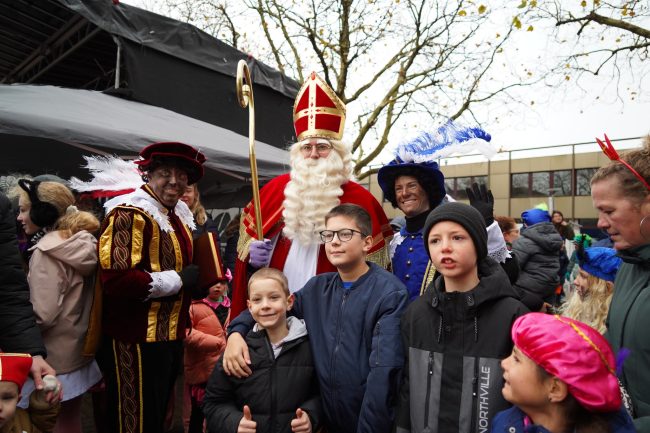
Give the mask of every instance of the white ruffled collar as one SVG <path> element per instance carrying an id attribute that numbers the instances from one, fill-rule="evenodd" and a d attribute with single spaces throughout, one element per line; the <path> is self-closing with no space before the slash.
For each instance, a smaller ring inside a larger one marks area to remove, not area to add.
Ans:
<path id="1" fill-rule="evenodd" d="M 120 205 L 124 205 L 136 207 L 142 210 L 153 218 L 164 232 L 170 232 L 174 231 L 167 215 L 168 211 L 166 207 L 150 194 L 143 189 L 144 186 L 131 193 L 113 198 L 107 201 L 104 205 L 105 210 L 107 214 L 116 207 Z M 196 229 L 193 215 L 190 209 L 183 201 L 179 200 L 174 209 L 174 213 L 178 216 L 182 223 L 188 226 L 192 230 Z"/>
<path id="2" fill-rule="evenodd" d="M 397 247 L 404 241 L 405 237 L 405 236 L 402 235 L 401 231 L 397 231 L 399 232 L 394 233 L 393 237 L 390 243 L 389 250 L 389 256 L 391 259 L 394 257 Z"/>

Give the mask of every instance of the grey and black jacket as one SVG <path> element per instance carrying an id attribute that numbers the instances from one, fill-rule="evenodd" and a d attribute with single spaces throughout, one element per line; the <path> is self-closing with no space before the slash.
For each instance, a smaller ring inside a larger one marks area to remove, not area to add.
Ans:
<path id="1" fill-rule="evenodd" d="M 480 283 L 469 292 L 445 292 L 443 276 L 437 276 L 423 296 L 415 300 L 407 309 L 401 321 L 401 330 L 406 352 L 406 362 L 397 411 L 397 433 L 413 432 L 440 433 L 461 433 L 488 432 L 493 415 L 509 406 L 502 396 L 503 379 L 500 361 L 509 355 L 512 349 L 510 329 L 515 319 L 529 311 L 518 299 L 518 294 L 511 286 L 507 276 L 499 264 L 488 257 L 478 264 Z"/>
<path id="2" fill-rule="evenodd" d="M 563 244 L 562 238 L 551 222 L 542 222 L 529 226 L 523 230 L 520 237 L 513 244 L 512 251 L 517 258 L 520 268 L 519 277 L 513 285 L 520 294 L 522 302 L 532 311 L 539 311 L 543 304 L 544 300 L 552 296 L 560 281 L 559 276 L 560 262 L 559 253 Z"/>

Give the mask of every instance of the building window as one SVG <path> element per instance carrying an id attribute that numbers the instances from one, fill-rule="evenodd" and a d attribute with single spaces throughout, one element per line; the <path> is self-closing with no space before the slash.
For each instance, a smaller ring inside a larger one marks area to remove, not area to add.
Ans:
<path id="1" fill-rule="evenodd" d="M 511 197 L 515 198 L 522 197 L 529 197 L 529 173 L 517 173 L 511 175 Z"/>
<path id="2" fill-rule="evenodd" d="M 467 177 L 445 178 L 445 183 L 446 193 L 453 197 L 454 199 L 459 200 L 467 200 L 466 188 L 470 188 L 473 183 L 484 184 L 487 186 L 488 178 L 487 176 L 469 176 Z"/>
<path id="3" fill-rule="evenodd" d="M 454 196 L 455 186 L 455 179 L 453 178 L 445 178 L 445 187 L 446 193 L 452 196 Z"/>
<path id="4" fill-rule="evenodd" d="M 571 170 L 564 170 L 562 171 L 556 171 L 552 172 L 552 188 L 554 188 L 555 196 L 568 196 L 572 195 Z"/>
<path id="5" fill-rule="evenodd" d="M 528 197 L 546 197 L 550 195 L 559 196 L 570 196 L 572 193 L 571 170 L 560 170 L 560 171 L 516 173 L 511 175 L 511 197 L 515 198 Z"/>
<path id="6" fill-rule="evenodd" d="M 597 170 L 597 168 L 588 168 L 584 169 L 576 169 L 576 178 L 575 182 L 576 186 L 576 196 L 587 196 L 591 194 L 590 181 L 594 174 Z"/>
<path id="7" fill-rule="evenodd" d="M 532 184 L 531 192 L 530 196 L 538 197 L 541 196 L 545 197 L 549 195 L 550 179 L 550 172 L 533 172 L 531 177 L 532 181 L 531 186 Z"/>

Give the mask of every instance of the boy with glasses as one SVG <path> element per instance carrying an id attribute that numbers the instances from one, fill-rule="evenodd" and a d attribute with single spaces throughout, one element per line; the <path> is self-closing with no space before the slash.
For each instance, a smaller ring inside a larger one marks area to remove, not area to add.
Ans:
<path id="1" fill-rule="evenodd" d="M 390 268 L 389 243 L 393 233 L 382 206 L 367 189 L 353 181 L 353 169 L 352 146 L 343 139 L 346 109 L 345 105 L 327 83 L 313 72 L 307 76 L 296 98 L 293 111 L 294 126 L 297 140 L 289 149 L 291 172 L 276 177 L 268 182 L 260 191 L 260 214 L 262 226 L 262 237 L 257 236 L 256 219 L 253 203 L 249 203 L 242 212 L 233 282 L 231 316 L 235 317 L 246 308 L 248 278 L 255 270 L 267 266 L 282 271 L 288 279 L 290 291 L 295 292 L 301 288 L 315 275 L 337 271 L 328 260 L 319 233 L 324 227 L 324 215 L 335 206 L 346 203 L 356 204 L 367 210 L 372 220 L 372 246 L 367 255 L 367 260 L 387 269 Z"/>
<path id="2" fill-rule="evenodd" d="M 324 273 L 311 278 L 303 288 L 295 293 L 295 301 L 291 313 L 306 322 L 320 386 L 327 431 L 340 433 L 353 432 L 388 432 L 392 429 L 398 378 L 401 371 L 404 356 L 399 331 L 399 321 L 408 301 L 407 289 L 395 276 L 373 263 L 366 261 L 366 256 L 373 245 L 371 219 L 363 208 L 350 204 L 342 204 L 329 211 L 325 218 L 325 229 L 319 233 L 328 259 L 336 268 L 338 272 Z M 224 371 L 237 377 L 246 377 L 251 374 L 248 348 L 242 336 L 252 328 L 254 322 L 249 314 L 245 312 L 231 323 L 228 343 L 223 361 Z"/>

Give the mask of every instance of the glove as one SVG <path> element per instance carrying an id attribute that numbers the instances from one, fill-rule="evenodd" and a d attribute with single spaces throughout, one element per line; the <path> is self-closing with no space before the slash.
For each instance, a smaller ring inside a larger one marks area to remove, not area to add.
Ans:
<path id="1" fill-rule="evenodd" d="M 199 274 L 199 268 L 196 264 L 191 264 L 183 268 L 179 273 L 178 273 L 182 282 L 182 288 L 192 288 L 196 286 L 198 282 Z"/>
<path id="2" fill-rule="evenodd" d="M 466 192 L 471 206 L 480 212 L 485 221 L 486 227 L 489 227 L 494 221 L 494 199 L 491 190 L 487 190 L 485 184 L 478 185 L 477 183 L 473 183 L 471 188 L 466 188 Z"/>
<path id="3" fill-rule="evenodd" d="M 172 270 L 166 271 L 149 273 L 152 279 L 150 283 L 149 296 L 144 300 L 149 300 L 153 298 L 158 298 L 176 295 L 182 286 L 182 282 L 181 278 L 177 272 Z"/>
<path id="4" fill-rule="evenodd" d="M 264 239 L 264 241 L 255 240 L 251 242 L 250 247 L 250 252 L 249 263 L 252 267 L 256 268 L 260 268 L 268 266 L 271 256 L 272 245 L 270 239 Z"/>

